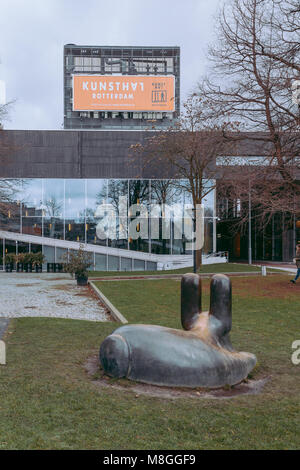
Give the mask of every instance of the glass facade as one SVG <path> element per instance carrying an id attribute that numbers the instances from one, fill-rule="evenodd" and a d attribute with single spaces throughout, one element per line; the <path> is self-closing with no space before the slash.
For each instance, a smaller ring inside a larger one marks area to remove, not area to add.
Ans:
<path id="1" fill-rule="evenodd" d="M 192 253 L 187 248 L 189 224 L 183 225 L 186 220 L 185 211 L 186 204 L 191 204 L 190 194 L 181 186 L 180 181 L 168 180 L 89 179 L 23 179 L 21 180 L 11 180 L 14 190 L 5 204 L 1 204 L 0 213 L 0 230 L 19 233 L 33 236 L 85 243 L 148 253 L 176 255 Z M 215 193 L 213 189 L 203 201 L 205 208 L 205 236 L 204 253 L 213 252 L 214 202 Z M 107 211 L 114 211 L 113 227 L 105 227 L 107 236 L 99 236 L 97 226 L 107 215 Z M 13 251 L 14 241 L 7 242 L 5 248 Z M 96 264 L 102 265 L 105 261 L 97 254 Z M 97 208 L 104 206 L 109 209 L 97 214 Z M 20 249 L 27 250 L 28 248 L 20 244 Z M 111 264 L 118 261 L 111 259 Z M 35 249 L 32 242 L 31 251 Z M 125 264 L 130 262 L 124 259 Z"/>
<path id="2" fill-rule="evenodd" d="M 252 244 L 252 259 L 255 261 L 286 261 L 290 262 L 295 256 L 296 243 L 300 238 L 300 221 L 294 217 L 287 213 L 276 213 L 265 218 L 266 222 L 262 226 L 259 215 L 254 208 L 252 208 L 251 240 Z M 237 199 L 232 201 L 226 198 L 219 198 L 217 206 L 218 225 L 217 244 L 218 251 L 229 251 L 229 259 L 233 261 L 248 260 L 249 254 L 249 227 L 248 223 L 238 230 L 239 218 L 248 213 L 248 203 L 241 204 L 241 201 Z"/>

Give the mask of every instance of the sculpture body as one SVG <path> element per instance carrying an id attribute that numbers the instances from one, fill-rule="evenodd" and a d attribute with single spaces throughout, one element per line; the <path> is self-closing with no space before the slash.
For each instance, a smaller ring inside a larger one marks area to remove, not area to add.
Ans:
<path id="1" fill-rule="evenodd" d="M 117 329 L 102 342 L 100 349 L 100 361 L 104 370 L 108 375 L 119 378 L 124 377 L 133 380 L 157 385 L 191 387 L 208 387 L 212 388 L 236 384 L 245 379 L 256 363 L 256 358 L 253 354 L 234 351 L 229 338 L 229 333 L 231 329 L 231 283 L 229 277 L 222 275 L 215 275 L 211 282 L 211 289 L 210 312 L 201 312 L 201 278 L 195 274 L 187 274 L 182 279 L 181 290 L 181 319 L 184 330 L 180 330 L 152 325 L 126 325 Z"/>

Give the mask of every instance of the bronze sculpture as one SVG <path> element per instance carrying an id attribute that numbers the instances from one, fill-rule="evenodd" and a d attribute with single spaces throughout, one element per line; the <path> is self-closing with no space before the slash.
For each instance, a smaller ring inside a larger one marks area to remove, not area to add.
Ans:
<path id="1" fill-rule="evenodd" d="M 157 385 L 187 387 L 208 387 L 213 388 L 236 384 L 245 379 L 256 363 L 256 357 L 250 353 L 234 351 L 230 341 L 229 334 L 231 329 L 232 321 L 231 305 L 232 301 L 231 282 L 227 276 L 219 274 L 213 276 L 210 287 L 210 312 L 201 312 L 201 278 L 196 274 L 187 274 L 182 277 L 181 288 L 181 321 L 184 331 L 160 326 L 139 324 L 123 326 L 117 329 L 102 342 L 100 349 L 100 361 L 105 372 L 109 375 L 117 378 L 126 377 L 131 380 Z"/>

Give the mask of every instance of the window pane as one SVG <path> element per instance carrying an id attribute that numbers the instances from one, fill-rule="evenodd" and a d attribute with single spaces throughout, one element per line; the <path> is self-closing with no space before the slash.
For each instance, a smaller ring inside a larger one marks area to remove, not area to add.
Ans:
<path id="1" fill-rule="evenodd" d="M 112 205 L 115 213 L 115 226 L 112 232 L 112 236 L 108 238 L 108 245 L 114 247 L 126 249 L 128 248 L 128 232 L 127 225 L 128 203 L 128 180 L 108 180 L 108 197 L 107 202 Z"/>
<path id="2" fill-rule="evenodd" d="M 44 181 L 43 197 L 44 229 L 44 236 L 47 237 L 60 239 L 64 239 L 64 179 L 48 179 Z"/>
<path id="3" fill-rule="evenodd" d="M 91 243 L 105 246 L 107 243 L 106 239 L 102 240 L 97 237 L 96 229 L 97 225 L 101 220 L 101 218 L 95 217 L 95 213 L 98 206 L 106 202 L 107 198 L 107 180 L 101 179 L 88 179 L 87 182 L 86 214 L 86 225 L 87 243 Z"/>
<path id="4" fill-rule="evenodd" d="M 129 180 L 129 204 L 131 207 L 131 211 L 129 214 L 128 222 L 129 230 L 129 246 L 130 250 L 149 252 L 149 220 L 146 216 L 149 209 L 149 180 Z M 137 217 L 140 217 L 140 222 L 136 221 Z M 141 207 L 139 212 L 138 208 L 139 204 Z"/>
<path id="5" fill-rule="evenodd" d="M 83 242 L 85 241 L 85 180 L 78 179 L 76 180 L 70 180 L 65 180 L 65 239 L 74 241 Z"/>

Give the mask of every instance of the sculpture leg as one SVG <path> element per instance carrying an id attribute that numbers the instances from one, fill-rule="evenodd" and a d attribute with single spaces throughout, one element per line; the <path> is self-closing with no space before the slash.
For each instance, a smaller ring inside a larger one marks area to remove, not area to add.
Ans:
<path id="1" fill-rule="evenodd" d="M 183 276 L 181 282 L 181 319 L 182 327 L 186 330 L 190 330 L 195 324 L 198 318 L 201 311 L 201 279 L 199 275 L 190 273 Z"/>
<path id="2" fill-rule="evenodd" d="M 212 277 L 210 288 L 210 308 L 209 312 L 210 318 L 210 326 L 211 332 L 221 345 L 227 349 L 233 350 L 230 340 L 229 335 L 232 325 L 232 290 L 230 278 L 222 274 L 217 274 Z"/>

